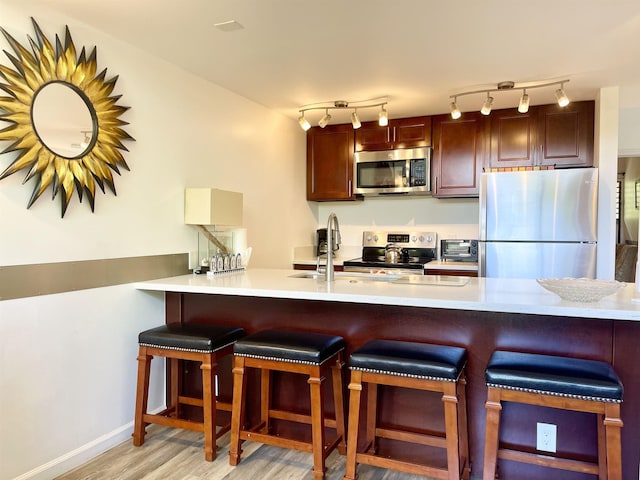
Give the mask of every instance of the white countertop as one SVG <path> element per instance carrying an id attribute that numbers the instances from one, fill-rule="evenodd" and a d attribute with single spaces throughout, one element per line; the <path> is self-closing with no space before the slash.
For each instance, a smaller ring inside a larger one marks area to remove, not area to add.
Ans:
<path id="1" fill-rule="evenodd" d="M 582 303 L 565 301 L 538 285 L 535 280 L 514 279 L 476 278 L 464 277 L 467 282 L 464 286 L 396 284 L 364 277 L 356 277 L 352 274 L 337 272 L 335 281 L 328 285 L 324 279 L 293 278 L 306 272 L 297 270 L 258 269 L 250 268 L 243 272 L 229 273 L 214 275 L 187 275 L 134 283 L 135 288 L 142 290 L 263 297 L 390 305 L 497 312 L 640 321 L 640 304 L 633 301 L 640 298 L 636 293 L 634 284 L 630 284 L 615 294 L 594 303 Z"/>

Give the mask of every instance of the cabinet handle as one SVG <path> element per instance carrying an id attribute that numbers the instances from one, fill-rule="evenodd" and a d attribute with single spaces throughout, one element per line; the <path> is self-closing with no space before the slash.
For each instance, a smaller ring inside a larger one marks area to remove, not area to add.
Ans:
<path id="1" fill-rule="evenodd" d="M 348 183 L 348 196 L 351 197 L 352 195 L 352 180 L 349 180 Z"/>

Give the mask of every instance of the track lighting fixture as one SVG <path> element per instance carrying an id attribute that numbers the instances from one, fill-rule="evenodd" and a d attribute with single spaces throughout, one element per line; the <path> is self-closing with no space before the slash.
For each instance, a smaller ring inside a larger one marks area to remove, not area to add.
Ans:
<path id="1" fill-rule="evenodd" d="M 311 126 L 307 119 L 305 118 L 304 113 L 303 111 L 302 114 L 298 119 L 298 121 L 302 129 L 305 131 L 309 130 Z"/>
<path id="2" fill-rule="evenodd" d="M 529 96 L 526 92 L 526 89 L 523 89 L 523 93 L 520 99 L 518 109 L 519 113 L 527 113 L 529 109 Z"/>
<path id="3" fill-rule="evenodd" d="M 318 124 L 321 128 L 325 128 L 326 126 L 329 122 L 331 118 L 331 116 L 328 112 L 328 109 L 326 109 L 326 113 L 325 114 L 319 122 Z"/>
<path id="4" fill-rule="evenodd" d="M 450 107 L 451 115 L 452 119 L 458 119 L 461 117 L 461 113 L 457 106 L 457 100 L 455 96 L 452 102 L 451 101 Z"/>
<path id="5" fill-rule="evenodd" d="M 357 129 L 361 127 L 361 123 L 359 118 L 357 114 L 357 109 L 351 114 L 351 118 L 352 124 L 354 129 Z"/>
<path id="6" fill-rule="evenodd" d="M 555 91 L 555 95 L 559 106 L 561 107 L 565 107 L 566 106 L 570 103 L 569 99 L 564 91 L 563 87 L 563 83 L 560 83 L 560 88 Z"/>
<path id="7" fill-rule="evenodd" d="M 481 109 L 481 113 L 484 115 L 488 115 L 490 114 L 494 98 L 489 95 L 489 92 L 487 92 L 487 97 L 483 104 Z"/>
<path id="8" fill-rule="evenodd" d="M 361 121 L 358 113 L 358 109 L 373 107 L 381 107 L 381 112 L 379 113 L 378 120 L 379 125 L 384 126 L 388 125 L 388 113 L 384 107 L 388 103 L 386 98 L 379 98 L 370 100 L 350 103 L 344 100 L 340 100 L 305 106 L 299 109 L 301 115 L 298 119 L 299 124 L 303 130 L 307 131 L 311 126 L 305 116 L 305 112 L 313 110 L 325 110 L 325 114 L 318 123 L 321 128 L 325 128 L 329 123 L 332 117 L 328 111 L 333 109 L 343 110 L 349 108 L 353 108 L 351 115 L 351 122 L 355 130 L 361 127 Z"/>
<path id="9" fill-rule="evenodd" d="M 380 110 L 379 115 L 378 122 L 380 126 L 387 126 L 388 124 L 388 112 L 384 109 L 384 103 L 381 107 L 381 112 Z"/>
<path id="10" fill-rule="evenodd" d="M 492 107 L 493 98 L 490 94 L 491 92 L 508 91 L 515 89 L 522 89 L 523 93 L 519 100 L 518 111 L 521 113 L 527 113 L 529 109 L 530 99 L 527 90 L 552 86 L 557 85 L 561 86 L 555 92 L 556 101 L 560 107 L 564 107 L 570 103 L 569 99 L 563 89 L 563 85 L 569 81 L 569 79 L 557 81 L 545 81 L 531 82 L 516 84 L 511 81 L 506 81 L 498 83 L 496 87 L 487 89 L 456 93 L 450 96 L 451 101 L 450 106 L 451 118 L 456 119 L 462 117 L 457 102 L 457 97 L 474 94 L 486 93 L 486 98 L 481 109 L 481 113 L 485 115 L 489 115 Z"/>

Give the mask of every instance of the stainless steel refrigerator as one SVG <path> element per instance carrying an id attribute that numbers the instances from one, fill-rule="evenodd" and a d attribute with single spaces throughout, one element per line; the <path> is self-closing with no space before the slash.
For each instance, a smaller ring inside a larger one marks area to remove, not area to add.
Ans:
<path id="1" fill-rule="evenodd" d="M 535 171 L 482 173 L 480 186 L 479 251 L 479 275 L 487 277 L 516 278 L 546 278 L 579 277 L 595 278 L 596 272 L 597 225 L 597 198 L 598 170 L 594 168 L 578 168 Z"/>

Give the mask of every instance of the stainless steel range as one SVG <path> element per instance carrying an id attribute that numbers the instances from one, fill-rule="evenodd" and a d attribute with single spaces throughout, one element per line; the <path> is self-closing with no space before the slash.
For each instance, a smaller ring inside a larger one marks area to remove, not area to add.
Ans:
<path id="1" fill-rule="evenodd" d="M 362 257 L 343 262 L 344 271 L 401 275 L 419 275 L 423 274 L 425 264 L 436 258 L 437 233 L 433 232 L 407 231 L 382 232 L 366 231 L 363 234 L 363 242 Z"/>

